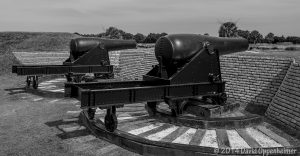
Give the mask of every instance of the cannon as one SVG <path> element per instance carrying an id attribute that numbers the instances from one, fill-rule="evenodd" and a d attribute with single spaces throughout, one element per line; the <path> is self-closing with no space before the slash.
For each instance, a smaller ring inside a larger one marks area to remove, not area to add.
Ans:
<path id="1" fill-rule="evenodd" d="M 146 102 L 145 107 L 149 115 L 155 115 L 158 111 L 157 106 L 160 102 L 164 102 L 168 104 L 173 116 L 179 116 L 190 107 L 195 105 L 201 105 L 207 103 L 214 105 L 222 106 L 226 105 L 227 97 L 225 90 L 225 83 L 222 79 L 221 74 L 219 56 L 246 50 L 248 49 L 248 40 L 241 38 L 222 38 L 191 34 L 171 34 L 158 39 L 155 46 L 155 56 L 158 62 L 148 73 L 143 76 L 143 80 L 131 81 L 103 82 L 95 82 L 82 84 L 70 83 L 66 83 L 65 86 L 71 88 L 71 97 L 74 97 L 81 101 L 81 108 L 85 110 L 92 121 L 94 117 L 96 108 L 106 109 L 107 111 L 104 122 L 105 128 L 112 133 L 117 127 L 118 122 L 116 115 L 116 108 L 124 106 L 126 104 L 130 104 L 142 102 Z"/>
<path id="2" fill-rule="evenodd" d="M 113 67 L 110 63 L 108 51 L 125 49 L 136 48 L 136 42 L 133 40 L 119 40 L 96 38 L 78 38 L 70 40 L 70 55 L 68 59 L 63 62 L 63 65 L 14 65 L 12 68 L 12 73 L 15 73 L 19 75 L 27 75 L 26 83 L 28 88 L 32 82 L 33 88 L 38 89 L 38 77 L 42 75 L 59 75 L 64 74 L 66 77 L 68 82 L 72 81 L 77 82 L 81 82 L 82 76 L 86 73 L 94 73 L 95 77 L 106 78 L 113 78 Z"/>

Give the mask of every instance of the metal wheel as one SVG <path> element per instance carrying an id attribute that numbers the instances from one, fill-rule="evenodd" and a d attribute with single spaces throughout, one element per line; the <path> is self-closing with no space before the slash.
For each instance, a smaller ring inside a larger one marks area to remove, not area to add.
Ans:
<path id="1" fill-rule="evenodd" d="M 225 93 L 221 93 L 220 96 L 220 101 L 221 105 L 225 105 L 225 104 L 227 101 L 227 94 Z"/>
<path id="2" fill-rule="evenodd" d="M 89 119 L 92 120 L 94 119 L 95 115 L 96 109 L 92 108 L 88 108 L 88 111 L 87 111 Z"/>
<path id="3" fill-rule="evenodd" d="M 107 75 L 107 79 L 113 79 L 114 77 L 114 73 L 110 73 Z"/>
<path id="4" fill-rule="evenodd" d="M 65 74 L 67 82 L 72 82 L 72 78 L 70 74 L 66 74 L 66 76 Z"/>
<path id="5" fill-rule="evenodd" d="M 148 102 L 145 104 L 145 108 L 149 115 L 150 116 L 154 116 L 156 114 L 157 110 L 156 111 L 157 102 Z"/>
<path id="6" fill-rule="evenodd" d="M 212 100 L 214 104 L 221 105 L 225 105 L 226 101 L 227 101 L 227 97 L 226 93 L 220 93 L 219 95 L 215 97 L 211 97 Z"/>
<path id="7" fill-rule="evenodd" d="M 37 89 L 38 87 L 38 77 L 36 75 L 33 79 L 33 81 L 32 85 L 34 89 Z"/>
<path id="8" fill-rule="evenodd" d="M 29 89 L 31 82 L 31 80 L 29 76 L 27 76 L 26 83 L 26 87 L 28 87 Z"/>
<path id="9" fill-rule="evenodd" d="M 74 82 L 79 83 L 81 82 L 81 78 L 83 77 L 79 76 L 75 76 L 74 78 Z"/>
<path id="10" fill-rule="evenodd" d="M 173 116 L 176 117 L 183 114 L 184 110 L 187 107 L 185 107 L 187 103 L 187 101 L 188 100 L 184 99 L 173 100 L 170 99 L 165 102 L 169 105 L 169 106 L 171 110 Z"/>
<path id="11" fill-rule="evenodd" d="M 117 122 L 117 117 L 115 113 L 109 113 L 111 114 L 106 114 L 104 122 L 105 121 L 105 123 L 104 123 L 106 128 L 109 132 L 113 132 L 116 128 L 117 130 L 118 120 Z"/>

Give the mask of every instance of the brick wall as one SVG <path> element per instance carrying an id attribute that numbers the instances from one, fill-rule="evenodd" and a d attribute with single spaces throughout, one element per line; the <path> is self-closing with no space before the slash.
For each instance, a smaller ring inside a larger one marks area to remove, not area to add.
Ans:
<path id="1" fill-rule="evenodd" d="M 116 51 L 110 52 L 110 60 L 117 60 L 118 58 L 118 61 L 111 61 L 111 64 L 114 65 L 115 78 L 126 80 L 131 80 L 142 79 L 142 75 L 144 75 L 151 69 L 153 64 L 154 65 L 158 63 L 157 62 L 154 55 L 154 48 L 138 48 L 136 49 L 131 49 L 119 51 Z"/>
<path id="2" fill-rule="evenodd" d="M 255 104 L 259 105 L 268 106 L 273 98 L 281 83 L 291 63 L 290 59 L 275 58 L 263 57 L 229 55 L 220 57 L 222 77 L 225 82 L 226 80 L 226 92 L 231 99 L 238 100 L 243 102 L 243 104 Z"/>
<path id="3" fill-rule="evenodd" d="M 242 56 L 230 55 L 220 57 L 222 77 L 226 82 L 226 91 L 228 95 L 231 99 L 242 101 L 245 105 L 250 103 L 259 105 L 268 106 L 273 98 L 281 83 L 291 63 L 290 59 L 273 58 L 265 57 Z M 123 79 L 129 80 L 142 79 L 142 75 L 146 74 L 152 67 L 150 66 L 157 64 L 154 54 L 154 48 L 144 49 L 140 49 L 126 50 L 121 52 L 119 56 L 119 62 L 118 67 L 119 71 L 116 71 L 116 75 Z"/>
<path id="4" fill-rule="evenodd" d="M 290 128 L 294 130 L 299 130 L 300 128 L 300 65 L 295 63 L 293 63 L 290 67 L 280 87 L 272 101 L 266 112 L 266 116 L 284 125 L 286 125 Z"/>

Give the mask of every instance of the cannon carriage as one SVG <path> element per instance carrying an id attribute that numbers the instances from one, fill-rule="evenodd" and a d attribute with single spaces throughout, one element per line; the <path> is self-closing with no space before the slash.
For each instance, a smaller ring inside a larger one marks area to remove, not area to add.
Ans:
<path id="1" fill-rule="evenodd" d="M 227 98 L 225 91 L 225 83 L 222 79 L 221 74 L 219 56 L 222 55 L 247 50 L 248 46 L 247 40 L 240 38 L 222 38 L 198 35 L 190 34 L 174 34 L 162 37 L 156 42 L 155 49 L 155 55 L 159 64 L 154 66 L 147 74 L 143 76 L 143 80 L 135 81 L 105 82 L 98 82 L 81 84 L 69 82 L 65 84 L 65 88 L 70 88 L 70 95 L 81 101 L 81 108 L 86 110 L 90 119 L 94 118 L 96 108 L 107 109 L 104 125 L 108 131 L 113 132 L 117 127 L 118 123 L 116 115 L 116 108 L 121 107 L 125 104 L 131 104 L 139 102 L 146 102 L 145 108 L 151 116 L 158 113 L 157 108 L 158 103 L 163 102 L 168 104 L 173 116 L 177 117 L 184 113 L 189 107 L 206 104 L 212 105 L 225 106 Z"/>
<path id="2" fill-rule="evenodd" d="M 136 48 L 136 42 L 132 40 L 117 40 L 97 38 L 88 38 L 78 38 L 70 40 L 70 55 L 68 59 L 64 61 L 62 65 L 14 65 L 12 68 L 12 73 L 16 73 L 18 75 L 27 75 L 26 82 L 28 88 L 32 84 L 33 88 L 38 89 L 38 80 L 39 76 L 46 75 L 65 75 L 68 82 L 81 82 L 83 76 L 87 73 L 94 73 L 95 77 L 104 78 L 113 78 L 113 67 L 110 63 L 109 56 L 108 52 L 112 50 L 118 50 L 125 49 Z"/>

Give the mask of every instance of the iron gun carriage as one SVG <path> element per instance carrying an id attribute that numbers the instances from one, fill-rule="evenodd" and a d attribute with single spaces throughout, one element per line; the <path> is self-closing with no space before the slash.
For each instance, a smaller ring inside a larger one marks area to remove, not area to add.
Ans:
<path id="1" fill-rule="evenodd" d="M 31 81 L 34 89 L 38 88 L 38 77 L 41 75 L 60 75 L 62 74 L 66 75 L 67 81 L 71 81 L 80 82 L 82 76 L 86 73 L 93 73 L 97 76 L 101 76 L 105 78 L 113 78 L 113 67 L 110 63 L 108 51 L 115 50 L 125 49 L 136 48 L 136 42 L 132 40 L 117 40 L 97 38 L 77 38 L 70 41 L 70 55 L 68 59 L 63 62 L 63 65 L 14 65 L 12 68 L 12 73 L 15 73 L 19 75 L 27 75 L 26 83 L 29 88 Z"/>
<path id="2" fill-rule="evenodd" d="M 117 127 L 116 107 L 121 107 L 125 104 L 129 104 L 141 102 L 147 102 L 145 107 L 150 115 L 154 115 L 157 111 L 157 103 L 164 102 L 168 104 L 174 116 L 181 115 L 190 104 L 192 100 L 200 102 L 209 102 L 216 105 L 225 105 L 227 98 L 225 91 L 225 83 L 222 79 L 221 74 L 219 56 L 222 55 L 247 50 L 248 46 L 247 40 L 240 38 L 222 38 L 190 34 L 173 34 L 162 37 L 156 42 L 155 49 L 155 55 L 158 62 L 147 74 L 143 76 L 143 80 L 135 81 L 105 82 L 100 82 L 80 84 L 71 82 L 65 84 L 65 88 L 71 88 L 71 97 L 74 97 L 81 101 L 81 108 L 87 111 L 90 119 L 94 118 L 96 108 L 107 109 L 104 123 L 107 130 L 113 132 Z"/>

